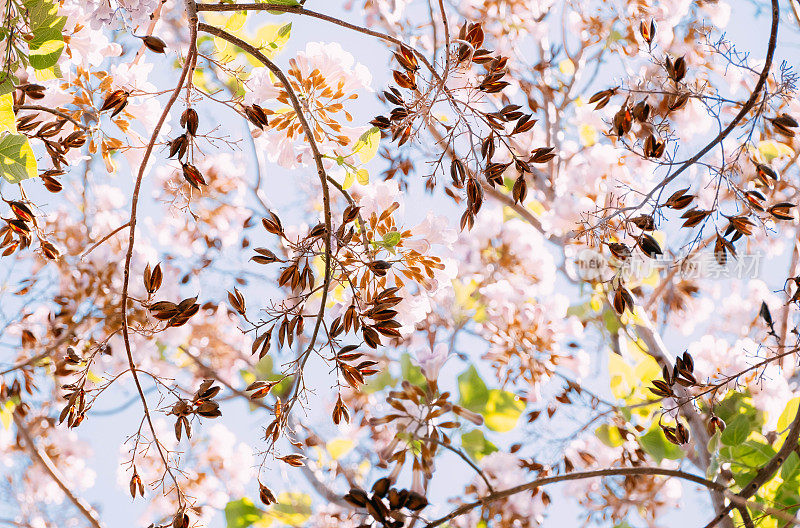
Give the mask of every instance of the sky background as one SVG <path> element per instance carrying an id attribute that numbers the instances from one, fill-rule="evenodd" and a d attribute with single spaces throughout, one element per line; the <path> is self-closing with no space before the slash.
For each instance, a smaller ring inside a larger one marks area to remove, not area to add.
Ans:
<path id="1" fill-rule="evenodd" d="M 107 527 L 135 526 L 144 506 L 142 499 L 133 502 L 127 492 L 117 484 L 117 470 L 120 459 L 119 448 L 140 418 L 140 407 L 129 384 L 107 394 L 96 406 L 89 418 L 78 430 L 81 437 L 90 439 L 94 450 L 92 465 L 97 473 L 96 486 L 82 495 L 98 508 Z M 309 41 L 337 41 L 371 70 L 374 89 L 381 90 L 389 81 L 389 52 L 382 44 L 361 35 L 310 18 L 285 16 L 276 17 L 264 14 L 252 18 L 265 23 L 293 22 L 292 34 L 287 46 L 276 62 L 282 65 Z M 759 59 L 763 56 L 769 21 L 749 2 L 732 2 L 733 10 L 727 36 L 741 50 L 750 51 Z M 473 478 L 472 471 L 454 456 L 447 454 L 437 462 L 437 472 L 433 479 L 431 501 L 438 504 L 439 514 L 452 508 L 444 502 L 452 492 L 454 482 L 465 483 Z M 224 424 L 243 440 L 258 448 L 266 417 L 260 412 L 250 412 L 244 403 L 235 401 L 224 404 Z M 710 516 L 710 507 L 705 494 L 694 492 L 694 486 L 684 484 L 684 500 L 680 509 L 668 518 L 672 526 L 703 526 Z M 459 212 L 448 202 L 428 197 L 419 185 L 412 185 L 406 207 L 406 217 L 410 222 L 423 217 L 432 208 L 448 213 L 456 226 Z M 562 497 L 559 485 L 547 489 L 554 501 L 543 526 L 579 526 L 584 520 L 573 499 Z M 289 206 L 294 198 L 291 185 L 284 185 L 285 179 L 293 177 L 290 171 L 271 165 L 261 167 L 265 177 L 264 188 L 270 201 L 279 208 Z M 796 23 L 789 15 L 788 4 L 783 4 L 784 23 L 778 57 L 800 66 L 800 44 Z M 269 478 L 275 492 L 296 489 L 313 492 L 304 482 L 300 472 L 276 462 Z M 375 97 L 368 94 L 359 99 L 354 118 L 356 123 L 364 123 L 385 110 Z M 339 2 L 309 0 L 307 6 L 358 23 L 360 19 L 358 12 L 343 11 Z M 233 119 L 228 110 L 220 106 L 207 106 L 202 112 L 224 125 L 228 123 L 239 133 L 241 122 Z M 445 390 L 452 388 L 456 377 L 465 367 L 462 363 L 451 361 L 442 369 L 439 385 Z M 601 395 L 610 396 L 604 364 L 596 364 L 594 378 L 586 384 Z M 597 90 L 612 85 L 621 71 L 611 65 L 601 69 Z M 781 289 L 774 270 L 785 266 L 777 262 L 768 264 L 761 271 L 762 276 L 773 289 Z M 323 365 L 311 363 L 311 380 L 319 373 L 319 393 L 325 393 L 330 381 Z M 170 86 L 178 72 L 156 74 L 155 84 L 160 87 Z M 318 416 L 311 414 L 306 419 L 322 424 L 328 420 L 327 412 L 323 411 Z M 377 179 L 381 168 L 379 158 L 370 162 L 372 177 Z M 471 353 L 469 339 L 459 340 L 460 352 Z M 243 142 L 244 155 L 253 163 L 249 146 Z M 218 514 L 214 527 L 224 527 L 224 517 Z M 667 344 L 677 348 L 685 344 L 667 339 Z M 204 294 L 220 296 L 206 285 Z M 336 434 L 332 427 L 322 431 L 332 437 Z M 0 276 L 5 275 L 4 264 L 0 260 Z M 258 494 L 252 489 L 249 496 L 255 500 Z M 203 424 L 210 426 L 213 422 L 207 419 Z M 117 178 L 127 178 L 123 171 Z M 435 509 L 425 510 L 432 515 Z"/>

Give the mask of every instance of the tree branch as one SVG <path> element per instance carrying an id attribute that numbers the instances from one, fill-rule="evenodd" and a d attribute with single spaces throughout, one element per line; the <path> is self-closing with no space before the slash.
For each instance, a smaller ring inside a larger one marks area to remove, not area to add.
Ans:
<path id="1" fill-rule="evenodd" d="M 19 110 L 42 111 L 61 117 L 69 121 L 77 128 L 84 130 L 88 130 L 89 128 L 71 116 L 59 110 L 39 105 L 14 105 L 13 109 L 15 112 Z"/>
<path id="2" fill-rule="evenodd" d="M 86 519 L 93 528 L 104 528 L 93 508 L 81 498 L 76 495 L 69 487 L 66 483 L 64 477 L 47 454 L 36 446 L 31 434 L 19 414 L 15 412 L 13 418 L 18 431 L 25 441 L 26 446 L 31 455 L 44 469 L 67 497 Z"/>
<path id="3" fill-rule="evenodd" d="M 197 27 L 198 19 L 194 0 L 184 0 L 189 24 L 190 34 L 189 49 L 178 82 L 159 119 L 154 128 L 150 139 L 145 150 L 138 172 L 133 192 L 130 217 L 128 224 L 130 229 L 129 238 L 123 273 L 123 283 L 121 303 L 123 340 L 131 373 L 138 393 L 142 403 L 144 414 L 153 435 L 153 440 L 167 472 L 175 485 L 180 507 L 184 506 L 184 498 L 176 477 L 170 467 L 163 447 L 158 439 L 146 398 L 137 373 L 137 367 L 132 355 L 129 332 L 127 308 L 131 261 L 134 249 L 137 210 L 140 190 L 145 170 L 159 133 L 172 107 L 177 99 L 197 56 Z"/>
<path id="4" fill-rule="evenodd" d="M 470 511 L 477 507 L 509 497 L 516 494 L 550 484 L 567 481 L 580 480 L 596 477 L 628 475 L 655 475 L 676 477 L 699 484 L 709 489 L 724 492 L 726 487 L 717 483 L 683 471 L 654 467 L 632 467 L 630 468 L 611 468 L 600 470 L 570 473 L 537 479 L 521 485 L 489 494 L 473 502 L 462 505 L 443 517 L 427 523 L 424 528 L 434 528 Z"/>
<path id="5" fill-rule="evenodd" d="M 655 194 L 658 190 L 663 188 L 675 179 L 686 170 L 697 162 L 728 136 L 739 124 L 755 105 L 766 83 L 771 67 L 776 47 L 780 13 L 779 0 L 771 0 L 772 10 L 772 17 L 770 34 L 764 66 L 760 74 L 756 84 L 748 99 L 742 106 L 740 110 L 726 128 L 719 132 L 717 136 L 693 156 L 681 164 L 677 170 L 652 188 L 638 205 L 630 207 L 619 209 L 610 216 L 602 220 L 606 222 L 624 211 L 637 211 L 647 203 Z"/>
<path id="6" fill-rule="evenodd" d="M 223 30 L 204 23 L 199 23 L 198 30 L 211 34 L 239 47 L 257 59 L 269 69 L 278 79 L 285 89 L 311 148 L 322 190 L 323 199 L 324 219 L 326 230 L 324 239 L 325 247 L 325 275 L 322 289 L 320 305 L 315 324 L 308 346 L 297 359 L 297 370 L 293 389 L 282 414 L 284 420 L 288 418 L 289 412 L 297 399 L 302 385 L 303 368 L 315 344 L 323 320 L 332 273 L 331 263 L 332 233 L 332 224 L 330 198 L 327 175 L 323 163 L 323 157 L 315 140 L 312 128 L 305 115 L 303 107 L 284 72 L 259 50 L 253 46 Z"/>

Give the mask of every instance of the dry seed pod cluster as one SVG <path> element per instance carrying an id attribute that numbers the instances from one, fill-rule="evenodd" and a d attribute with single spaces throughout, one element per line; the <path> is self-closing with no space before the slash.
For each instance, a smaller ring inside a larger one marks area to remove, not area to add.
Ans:
<path id="1" fill-rule="evenodd" d="M 398 489 L 392 486 L 392 481 L 385 477 L 375 482 L 370 493 L 358 488 L 351 489 L 349 493 L 344 496 L 345 500 L 356 507 L 365 509 L 371 520 L 367 525 L 377 524 L 387 528 L 402 528 L 409 517 L 425 508 L 428 504 L 427 499 L 419 493 L 405 489 Z"/>

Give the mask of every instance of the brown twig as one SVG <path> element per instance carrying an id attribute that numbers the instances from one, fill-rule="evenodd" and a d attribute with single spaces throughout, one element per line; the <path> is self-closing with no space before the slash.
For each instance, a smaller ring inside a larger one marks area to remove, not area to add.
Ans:
<path id="1" fill-rule="evenodd" d="M 715 147 L 723 141 L 739 124 L 755 105 L 760 96 L 769 75 L 776 47 L 780 13 L 779 0 L 771 0 L 772 21 L 765 62 L 756 84 L 749 97 L 736 115 L 720 133 L 693 156 L 681 164 L 679 168 L 660 182 L 649 191 L 638 205 L 619 209 L 611 215 L 603 219 L 604 223 L 625 211 L 637 211 L 647 203 L 655 194 L 658 190 L 663 188 L 675 179 L 687 169 L 696 163 Z"/>
<path id="2" fill-rule="evenodd" d="M 128 245 L 123 273 L 123 283 L 121 303 L 123 340 L 131 373 L 142 403 L 144 413 L 149 427 L 153 435 L 153 440 L 167 472 L 175 485 L 180 507 L 184 505 L 184 498 L 176 477 L 169 464 L 163 447 L 158 440 L 147 401 L 138 376 L 136 364 L 133 358 L 129 335 L 127 305 L 131 263 L 134 247 L 139 195 L 145 170 L 159 133 L 165 121 L 170 110 L 178 98 L 188 74 L 197 56 L 197 24 L 198 20 L 194 0 L 184 0 L 190 29 L 190 46 L 178 82 L 160 117 L 153 130 L 151 137 L 145 150 L 137 176 L 133 192 L 129 225 L 130 229 Z"/>
<path id="3" fill-rule="evenodd" d="M 75 494 L 66 483 L 64 477 L 45 451 L 39 449 L 36 445 L 31 434 L 26 425 L 18 413 L 14 413 L 13 418 L 18 431 L 25 441 L 26 446 L 32 457 L 41 465 L 70 501 L 81 513 L 93 528 L 104 528 L 93 508 L 86 502 Z"/>
<path id="4" fill-rule="evenodd" d="M 39 105 L 14 105 L 13 108 L 15 112 L 19 110 L 41 111 L 50 113 L 59 117 L 61 117 L 69 121 L 78 128 L 82 130 L 87 130 L 90 128 L 83 124 L 71 116 L 59 110 Z"/>
<path id="5" fill-rule="evenodd" d="M 443 517 L 434 520 L 426 524 L 424 528 L 433 528 L 443 524 L 478 507 L 512 496 L 518 493 L 535 489 L 550 484 L 567 481 L 580 480 L 597 477 L 628 475 L 670 476 L 694 482 L 707 488 L 721 492 L 726 490 L 725 486 L 684 471 L 653 467 L 633 467 L 629 468 L 611 468 L 600 470 L 570 473 L 537 479 L 521 485 L 491 493 L 473 502 L 462 505 Z"/>
<path id="6" fill-rule="evenodd" d="M 275 11 L 312 17 L 321 20 L 373 37 L 389 42 L 398 46 L 403 46 L 411 50 L 434 76 L 439 80 L 438 73 L 423 54 L 399 39 L 390 35 L 359 26 L 326 14 L 317 12 L 301 7 L 296 7 L 277 4 L 261 3 L 249 3 L 219 4 L 197 3 L 197 11 L 212 11 L 216 12 L 252 10 L 259 11 Z"/>
<path id="7" fill-rule="evenodd" d="M 131 222 L 127 222 L 120 226 L 109 233 L 102 238 L 81 254 L 80 258 L 82 259 L 103 243 L 112 237 L 116 234 L 129 226 Z"/>
<path id="8" fill-rule="evenodd" d="M 198 30 L 214 35 L 242 49 L 264 64 L 278 79 L 285 89 L 311 148 L 322 190 L 324 219 L 326 229 L 324 238 L 325 248 L 325 274 L 321 297 L 320 306 L 308 346 L 297 358 L 297 366 L 293 389 L 281 416 L 287 417 L 299 395 L 300 388 L 302 384 L 303 368 L 315 345 L 323 320 L 332 273 L 331 265 L 332 231 L 332 224 L 330 198 L 328 179 L 323 162 L 323 157 L 315 140 L 312 128 L 305 115 L 303 107 L 284 72 L 259 50 L 253 46 L 223 30 L 204 23 L 199 23 Z"/>

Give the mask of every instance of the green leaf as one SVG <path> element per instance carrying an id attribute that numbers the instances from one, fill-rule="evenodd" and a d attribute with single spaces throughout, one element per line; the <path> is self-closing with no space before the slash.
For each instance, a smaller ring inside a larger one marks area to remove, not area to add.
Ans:
<path id="1" fill-rule="evenodd" d="M 798 457 L 797 453 L 792 451 L 784 463 L 781 467 L 780 474 L 781 478 L 785 481 L 791 480 L 796 481 L 800 475 L 800 457 Z"/>
<path id="2" fill-rule="evenodd" d="M 372 159 L 377 155 L 381 134 L 378 128 L 373 126 L 359 137 L 354 147 L 354 153 L 357 153 L 362 163 L 366 163 Z"/>
<path id="3" fill-rule="evenodd" d="M 28 43 L 29 49 L 29 61 L 32 67 L 38 70 L 48 69 L 56 64 L 64 48 L 63 29 L 66 22 L 66 17 L 58 15 L 58 3 L 53 0 L 23 0 L 28 16 L 28 21 L 33 37 Z"/>
<path id="4" fill-rule="evenodd" d="M 311 507 L 312 501 L 310 495 L 304 493 L 290 492 L 279 493 L 277 500 L 279 502 L 271 507 L 270 514 L 280 522 L 286 525 L 298 527 L 303 525 L 310 518 L 312 511 Z"/>
<path id="5" fill-rule="evenodd" d="M 715 406 L 714 410 L 715 414 L 724 420 L 726 424 L 732 422 L 736 417 L 741 415 L 746 417 L 753 425 L 750 429 L 759 429 L 763 422 L 762 413 L 753 406 L 751 398 L 746 393 L 735 391 L 731 391 L 720 403 Z"/>
<path id="6" fill-rule="evenodd" d="M 393 247 L 397 245 L 401 241 L 402 237 L 400 233 L 396 231 L 392 231 L 385 234 L 383 238 L 383 243 L 384 247 Z"/>
<path id="7" fill-rule="evenodd" d="M 412 363 L 410 355 L 406 353 L 401 358 L 401 369 L 402 377 L 413 385 L 422 386 L 426 385 L 426 380 L 419 367 Z"/>
<path id="8" fill-rule="evenodd" d="M 746 440 L 750 433 L 751 429 L 751 423 L 745 415 L 737 415 L 729 424 L 728 422 L 725 429 L 721 435 L 721 442 L 728 446 L 734 446 L 740 444 Z"/>
<path id="9" fill-rule="evenodd" d="M 474 412 L 483 413 L 486 407 L 489 397 L 489 391 L 485 384 L 478 373 L 474 365 L 458 376 L 459 400 L 459 405 Z"/>
<path id="10" fill-rule="evenodd" d="M 19 81 L 17 77 L 13 75 L 9 75 L 6 73 L 0 73 L 0 95 L 4 95 L 13 92 Z"/>
<path id="11" fill-rule="evenodd" d="M 613 448 L 621 446 L 624 442 L 618 428 L 607 424 L 603 424 L 595 430 L 595 434 L 599 440 L 608 446 Z"/>
<path id="12" fill-rule="evenodd" d="M 291 22 L 282 26 L 278 31 L 278 36 L 282 38 L 288 39 L 291 34 L 292 24 Z"/>
<path id="13" fill-rule="evenodd" d="M 651 456 L 657 464 L 664 459 L 680 459 L 686 456 L 680 447 L 673 444 L 666 439 L 661 428 L 654 424 L 644 435 L 640 436 L 638 440 L 643 450 Z"/>
<path id="14" fill-rule="evenodd" d="M 52 67 L 56 65 L 64 48 L 64 43 L 62 39 L 62 34 L 60 29 L 52 28 L 48 28 L 39 32 L 29 44 L 29 60 L 32 67 L 38 70 L 44 70 Z"/>
<path id="15" fill-rule="evenodd" d="M 394 386 L 397 382 L 389 369 L 384 369 L 378 373 L 369 377 L 366 384 L 361 387 L 362 392 L 369 394 L 377 392 L 387 387 Z"/>
<path id="16" fill-rule="evenodd" d="M 35 156 L 25 135 L 3 132 L 0 136 L 0 175 L 10 183 L 14 184 L 33 177 L 37 176 L 37 164 Z"/>
<path id="17" fill-rule="evenodd" d="M 263 518 L 264 513 L 260 508 L 256 507 L 249 498 L 245 497 L 238 500 L 228 502 L 225 508 L 226 527 L 231 528 L 246 528 L 251 526 Z"/>
<path id="18" fill-rule="evenodd" d="M 507 432 L 515 428 L 518 421 L 525 408 L 525 403 L 517 398 L 513 393 L 496 389 L 489 390 L 489 395 L 484 414 L 486 426 L 493 431 L 502 432 Z"/>
<path id="19" fill-rule="evenodd" d="M 719 452 L 721 458 L 731 464 L 731 471 L 736 472 L 738 468 L 759 468 L 775 456 L 776 452 L 771 446 L 751 439 L 736 445 L 721 448 Z"/>
<path id="20" fill-rule="evenodd" d="M 475 460 L 478 461 L 485 456 L 499 450 L 491 441 L 487 440 L 483 432 L 479 429 L 474 429 L 461 435 L 461 446 L 468 455 Z"/>

